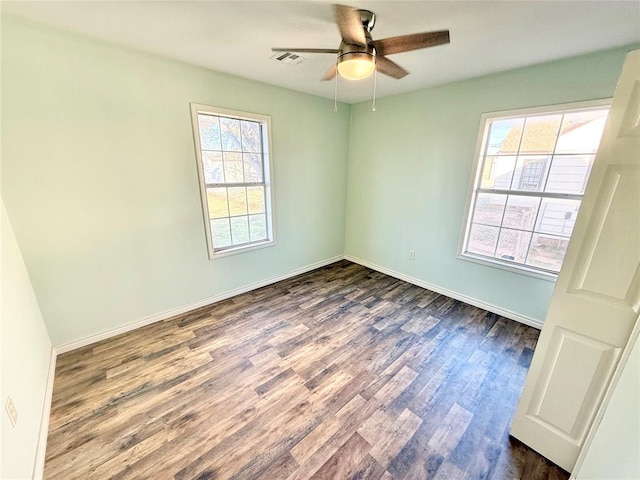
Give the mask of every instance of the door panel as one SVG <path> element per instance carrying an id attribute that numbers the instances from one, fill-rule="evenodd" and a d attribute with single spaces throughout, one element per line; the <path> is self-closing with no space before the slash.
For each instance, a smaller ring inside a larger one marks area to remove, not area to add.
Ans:
<path id="1" fill-rule="evenodd" d="M 632 165 L 610 165 L 607 169 L 595 212 L 588 225 L 582 248 L 577 260 L 577 266 L 572 283 L 571 293 L 601 296 L 604 301 L 617 302 L 630 307 L 637 313 L 640 299 L 637 295 L 637 283 L 640 279 L 640 212 L 626 212 L 627 208 L 640 205 L 640 166 Z"/>
<path id="2" fill-rule="evenodd" d="M 593 413 L 599 396 L 618 356 L 620 349 L 577 333 L 560 328 L 556 328 L 550 343 L 548 363 L 543 369 L 544 373 L 538 385 L 538 389 L 534 394 L 528 414 L 547 424 L 547 428 L 556 429 L 558 434 L 577 444 L 583 439 L 587 425 L 584 421 L 585 417 Z M 574 364 L 579 359 L 580 365 Z"/>
<path id="3" fill-rule="evenodd" d="M 619 361 L 624 355 L 640 309 L 640 49 L 628 54 L 617 88 L 609 117 L 584 196 L 573 234 L 549 307 L 510 433 L 568 471 L 572 470 Z"/>

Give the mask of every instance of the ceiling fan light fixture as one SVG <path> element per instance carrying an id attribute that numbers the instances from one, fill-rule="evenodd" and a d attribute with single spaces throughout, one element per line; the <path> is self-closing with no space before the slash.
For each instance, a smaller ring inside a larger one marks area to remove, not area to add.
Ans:
<path id="1" fill-rule="evenodd" d="M 369 77 L 375 69 L 375 58 L 373 54 L 366 52 L 347 52 L 339 56 L 337 70 L 341 77 L 350 80 L 360 80 Z"/>

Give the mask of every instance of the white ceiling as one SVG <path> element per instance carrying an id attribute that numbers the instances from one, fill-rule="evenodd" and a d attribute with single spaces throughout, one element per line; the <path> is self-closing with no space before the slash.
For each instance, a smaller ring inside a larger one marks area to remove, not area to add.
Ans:
<path id="1" fill-rule="evenodd" d="M 237 1 L 86 1 L 2 2 L 2 11 L 122 45 L 220 71 L 333 99 L 334 83 L 319 80 L 336 59 L 328 54 L 308 54 L 308 60 L 297 66 L 282 64 L 270 59 L 272 46 L 287 47 L 337 48 L 341 39 L 334 23 L 330 1 Z M 369 1 L 343 0 L 346 4 L 374 11 L 378 17 L 372 34 L 374 39 L 433 30 L 450 29 L 451 44 L 393 55 L 392 59 L 412 73 L 399 81 L 378 74 L 377 97 L 386 96 L 482 75 L 623 45 L 640 42 L 640 1 Z M 371 99 L 372 78 L 357 82 L 339 81 L 339 99 L 351 103 Z"/>

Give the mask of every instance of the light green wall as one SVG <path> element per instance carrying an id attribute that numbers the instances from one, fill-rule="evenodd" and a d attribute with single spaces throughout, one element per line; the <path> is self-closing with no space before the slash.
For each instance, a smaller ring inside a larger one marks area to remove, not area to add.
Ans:
<path id="1" fill-rule="evenodd" d="M 274 277 L 343 254 L 350 107 L 344 104 L 334 114 L 332 101 L 223 74 L 113 46 L 10 17 L 2 17 L 2 185 L 4 198 L 54 345 L 86 337 L 158 313 Z M 189 108 L 191 102 L 271 115 L 272 124 L 277 246 L 209 261 L 207 257 Z"/>
<path id="2" fill-rule="evenodd" d="M 53 344 L 72 341 L 257 282 L 285 274 L 343 253 L 520 315 L 543 320 L 554 283 L 456 259 L 480 116 L 484 112 L 607 97 L 611 96 L 627 49 L 617 49 L 442 86 L 378 100 L 377 112 L 370 112 L 368 102 L 332 111 L 331 101 L 163 59 L 19 20 L 2 17 L 2 143 L 4 196 Z M 277 246 L 211 261 L 207 260 L 189 114 L 189 101 L 272 115 Z M 416 261 L 409 261 L 408 250 L 416 250 Z"/>
<path id="3" fill-rule="evenodd" d="M 33 475 L 43 410 L 48 403 L 45 398 L 45 393 L 51 355 L 51 343 L 37 303 L 21 253 L 17 243 L 3 203 L 1 209 L 0 227 L 1 259 L 1 310 L 0 314 L 1 344 L 1 369 L 2 373 L 0 386 L 2 407 L 1 417 L 1 456 L 0 479 L 28 479 Z M 18 413 L 18 419 L 15 427 L 12 426 L 4 409 L 8 397 L 11 397 Z"/>
<path id="4" fill-rule="evenodd" d="M 371 112 L 369 101 L 352 107 L 348 192 L 346 254 L 417 279 L 520 315 L 542 321 L 555 283 L 457 259 L 457 255 L 481 114 L 487 112 L 612 97 L 627 49 L 616 49 L 483 77 L 378 100 L 376 112 Z M 409 260 L 408 250 L 416 250 L 416 260 Z"/>

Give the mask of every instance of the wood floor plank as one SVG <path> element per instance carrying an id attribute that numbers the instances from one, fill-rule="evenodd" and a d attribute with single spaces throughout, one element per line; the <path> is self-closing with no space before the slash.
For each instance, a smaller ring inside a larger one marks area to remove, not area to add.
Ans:
<path id="1" fill-rule="evenodd" d="M 301 463 L 300 468 L 294 475 L 290 476 L 287 480 L 307 479 L 315 473 L 346 441 L 350 437 L 357 431 L 359 426 L 375 411 L 381 406 L 377 400 L 373 399 L 368 401 L 359 409 L 349 413 L 340 415 L 342 421 L 335 433 L 328 438 L 326 442 L 318 446 L 314 453 Z"/>
<path id="2" fill-rule="evenodd" d="M 417 335 L 423 335 L 436 326 L 440 323 L 440 319 L 433 316 L 429 315 L 425 317 L 422 315 L 417 314 L 402 326 L 401 329 L 407 332 L 413 333 Z"/>
<path id="3" fill-rule="evenodd" d="M 440 454 L 447 457 L 453 450 L 466 430 L 473 417 L 472 413 L 466 410 L 456 403 L 454 403 L 433 435 L 429 440 L 428 445 L 433 448 L 437 448 Z"/>
<path id="4" fill-rule="evenodd" d="M 374 396 L 383 404 L 387 404 L 393 401 L 400 393 L 406 389 L 417 376 L 417 373 L 407 366 L 405 364 L 402 369 L 387 382 Z"/>
<path id="5" fill-rule="evenodd" d="M 356 395 L 332 417 L 329 418 L 321 423 L 292 448 L 291 452 L 294 458 L 301 464 L 305 462 L 315 451 L 337 432 L 343 423 L 341 417 L 352 415 L 367 403 L 360 395 Z"/>
<path id="6" fill-rule="evenodd" d="M 360 463 L 365 457 L 371 448 L 371 445 L 356 432 L 351 436 L 339 450 L 335 452 L 316 473 L 310 478 L 314 480 L 330 480 L 347 478 L 355 471 Z"/>
<path id="7" fill-rule="evenodd" d="M 285 452 L 260 472 L 260 477 L 267 479 L 280 479 L 287 478 L 292 473 L 296 471 L 299 466 L 293 457 L 289 452 Z M 232 477 L 239 480 L 244 478 L 242 470 Z"/>
<path id="8" fill-rule="evenodd" d="M 302 479 L 488 479 L 567 480 L 567 474 L 507 434 L 538 336 L 537 330 L 347 261 L 342 261 L 58 356 L 45 464 L 46 479 Z"/>
<path id="9" fill-rule="evenodd" d="M 380 409 L 373 414 L 362 426 L 358 431 L 372 446 L 370 454 L 374 458 L 384 467 L 386 468 L 391 460 L 399 453 L 423 421 L 409 410 L 403 411 L 397 419 L 391 418 Z"/>
<path id="10" fill-rule="evenodd" d="M 433 476 L 434 480 L 463 480 L 465 477 L 465 472 L 457 468 L 456 466 L 449 462 L 443 462 L 438 469 L 434 477 Z"/>
<path id="11" fill-rule="evenodd" d="M 367 454 L 346 478 L 349 480 L 379 480 L 382 476 L 386 474 L 386 471 L 374 458 Z"/>

